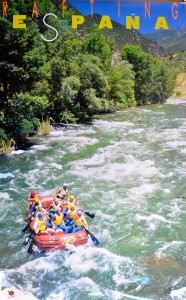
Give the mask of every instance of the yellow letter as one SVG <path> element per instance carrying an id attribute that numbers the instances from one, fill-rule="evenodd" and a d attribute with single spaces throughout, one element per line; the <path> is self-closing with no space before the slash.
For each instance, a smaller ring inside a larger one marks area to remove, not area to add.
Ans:
<path id="1" fill-rule="evenodd" d="M 80 15 L 72 15 L 72 29 L 77 29 L 78 26 L 76 26 L 84 23 L 84 17 Z"/>
<path id="2" fill-rule="evenodd" d="M 100 23 L 98 27 L 100 29 L 106 28 L 113 29 L 112 23 L 109 16 L 102 16 Z"/>
<path id="3" fill-rule="evenodd" d="M 22 21 L 26 19 L 26 15 L 13 15 L 13 28 L 22 28 L 20 29 L 26 28 L 26 24 Z"/>
<path id="4" fill-rule="evenodd" d="M 126 16 L 126 29 L 131 29 L 133 27 L 135 29 L 140 29 L 140 20 L 139 16 L 135 16 L 134 18 L 131 16 Z"/>
<path id="5" fill-rule="evenodd" d="M 170 29 L 169 28 L 166 21 L 165 17 L 158 17 L 157 22 L 156 20 L 155 28 L 153 29 L 158 29 L 162 28 L 166 30 Z"/>

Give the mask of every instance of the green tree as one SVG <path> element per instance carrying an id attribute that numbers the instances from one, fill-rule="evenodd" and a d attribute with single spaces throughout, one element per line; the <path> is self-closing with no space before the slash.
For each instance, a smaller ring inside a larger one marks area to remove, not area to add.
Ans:
<path id="1" fill-rule="evenodd" d="M 113 66 L 112 67 L 110 71 L 108 73 L 108 80 L 110 88 L 108 95 L 107 95 L 111 101 L 113 101 L 115 109 L 124 109 L 133 105 L 137 105 L 134 96 L 134 76 L 131 65 L 128 62 L 124 61 L 119 61 L 117 65 Z"/>
<path id="2" fill-rule="evenodd" d="M 84 53 L 88 53 L 87 52 L 100 58 L 102 63 L 103 63 L 104 67 L 109 65 L 111 62 L 112 54 L 111 47 L 110 43 L 109 43 L 101 32 L 97 27 L 93 27 L 91 33 L 87 34 L 85 38 L 82 43 L 82 50 Z"/>
<path id="3" fill-rule="evenodd" d="M 148 103 L 156 103 L 165 101 L 172 93 L 173 81 L 171 74 L 168 69 L 163 62 L 154 57 L 149 53 L 144 52 L 137 46 L 127 45 L 122 48 L 121 54 L 123 59 L 127 60 L 131 64 L 132 64 L 135 75 L 135 98 L 138 104 L 140 105 Z"/>
<path id="4" fill-rule="evenodd" d="M 0 32 L 1 36 L 0 47 L 0 55 L 1 59 L 0 64 L 0 76 L 1 98 L 4 101 L 9 97 L 13 96 L 16 92 L 25 91 L 29 88 L 30 90 L 33 82 L 37 81 L 39 77 L 38 70 L 40 66 L 44 64 L 45 60 L 45 49 L 42 42 L 37 43 L 38 32 L 37 27 L 31 20 L 26 29 L 22 30 L 16 29 L 12 29 L 12 24 L 3 18 L 0 18 Z"/>
<path id="5" fill-rule="evenodd" d="M 5 129 L 9 132 L 16 138 L 18 139 L 29 135 L 35 133 L 38 127 L 39 123 L 39 119 L 41 119 L 42 115 L 46 115 L 48 110 L 49 104 L 47 97 L 43 96 L 39 97 L 40 96 L 33 96 L 28 93 L 20 93 L 15 95 L 10 99 L 8 99 L 7 106 L 5 110 Z"/>

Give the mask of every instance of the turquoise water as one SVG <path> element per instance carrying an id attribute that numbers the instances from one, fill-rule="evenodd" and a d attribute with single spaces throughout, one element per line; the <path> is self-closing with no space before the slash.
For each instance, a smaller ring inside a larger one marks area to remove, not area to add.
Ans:
<path id="1" fill-rule="evenodd" d="M 0 258 L 0 265 L 2 280 L 2 287 L 14 286 L 18 289 L 31 292 L 37 299 L 50 300 L 74 299 L 91 300 L 104 299 L 102 300 L 129 299 L 126 294 L 135 297 L 168 300 L 170 296 L 171 290 L 179 289 L 186 286 L 186 252 L 185 248 L 186 194 L 185 188 L 186 168 L 186 106 L 180 103 L 157 106 L 148 106 L 114 114 L 99 116 L 95 118 L 92 125 L 81 126 L 63 131 L 54 131 L 46 138 L 39 138 L 34 141 L 36 145 L 29 151 L 13 153 L 10 157 L 0 157 L 1 174 L 10 172 L 16 177 L 0 179 L 1 212 L 0 217 Z M 90 231 L 100 240 L 100 247 L 95 247 L 90 239 L 86 246 L 76 248 L 72 253 L 60 251 L 45 254 L 27 255 L 27 247 L 22 246 L 23 238 L 20 231 L 26 224 L 22 222 L 27 197 L 31 190 L 36 189 L 40 195 L 51 195 L 63 182 L 67 182 L 70 190 L 75 196 L 82 208 L 96 214 L 95 219 L 88 219 Z M 148 257 L 156 253 L 155 260 Z M 138 116 L 142 116 L 142 122 L 137 121 Z"/>

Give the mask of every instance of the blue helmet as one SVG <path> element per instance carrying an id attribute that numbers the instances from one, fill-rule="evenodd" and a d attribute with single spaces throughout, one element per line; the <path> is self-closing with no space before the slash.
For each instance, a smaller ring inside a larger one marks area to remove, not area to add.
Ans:
<path id="1" fill-rule="evenodd" d="M 43 213 L 39 213 L 38 216 L 38 218 L 43 218 L 44 214 L 43 216 Z"/>

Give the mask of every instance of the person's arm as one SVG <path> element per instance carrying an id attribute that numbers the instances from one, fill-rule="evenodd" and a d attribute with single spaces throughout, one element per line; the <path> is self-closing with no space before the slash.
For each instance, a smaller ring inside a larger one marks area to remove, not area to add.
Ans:
<path id="1" fill-rule="evenodd" d="M 26 204 L 26 212 L 28 213 L 31 205 L 32 203 L 32 202 L 29 197 L 28 200 Z"/>
<path id="2" fill-rule="evenodd" d="M 84 216 L 83 215 L 81 219 L 86 229 L 88 229 L 88 225 L 86 220 Z"/>
<path id="3" fill-rule="evenodd" d="M 31 206 L 29 213 L 29 218 L 32 218 L 32 216 L 34 209 L 35 205 L 34 207 L 34 202 Z"/>
<path id="4" fill-rule="evenodd" d="M 42 203 L 41 202 L 42 208 L 46 209 L 46 206 Z"/>
<path id="5" fill-rule="evenodd" d="M 38 221 L 35 221 L 33 228 L 33 229 L 36 235 L 39 231 L 38 230 L 38 225 L 39 227 Z"/>
<path id="6" fill-rule="evenodd" d="M 49 214 L 46 209 L 43 208 L 43 210 L 42 208 L 43 212 L 47 219 L 49 219 Z"/>
<path id="7" fill-rule="evenodd" d="M 54 227 L 55 224 L 54 223 L 56 218 L 55 215 L 54 215 L 52 219 L 52 226 Z"/>

